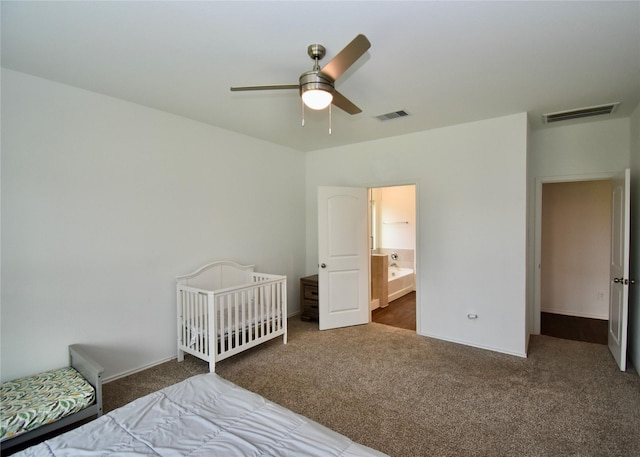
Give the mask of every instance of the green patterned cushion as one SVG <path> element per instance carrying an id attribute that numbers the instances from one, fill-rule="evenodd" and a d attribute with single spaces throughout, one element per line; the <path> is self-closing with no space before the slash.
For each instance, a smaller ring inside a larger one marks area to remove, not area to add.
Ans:
<path id="1" fill-rule="evenodd" d="M 94 403 L 95 392 L 92 386 L 74 368 L 66 367 L 11 381 L 0 384 L 0 439 L 7 439 L 70 415 Z"/>

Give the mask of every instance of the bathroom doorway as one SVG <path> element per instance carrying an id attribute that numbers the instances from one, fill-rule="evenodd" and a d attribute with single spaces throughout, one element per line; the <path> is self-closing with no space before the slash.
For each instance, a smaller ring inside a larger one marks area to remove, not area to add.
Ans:
<path id="1" fill-rule="evenodd" d="M 371 301 L 371 321 L 416 331 L 416 313 L 417 309 L 416 292 L 416 186 L 411 184 L 393 186 L 369 188 L 369 208 L 370 212 L 369 239 L 371 255 L 370 279 Z"/>

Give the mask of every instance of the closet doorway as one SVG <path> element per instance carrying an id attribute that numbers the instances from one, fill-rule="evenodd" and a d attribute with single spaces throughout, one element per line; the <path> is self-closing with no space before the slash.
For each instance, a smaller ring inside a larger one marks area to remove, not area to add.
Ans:
<path id="1" fill-rule="evenodd" d="M 417 227 L 416 206 L 416 184 L 369 188 L 369 240 L 371 253 L 370 268 L 371 321 L 405 329 L 416 331 L 417 313 L 416 282 L 416 241 Z"/>
<path id="2" fill-rule="evenodd" d="M 540 333 L 545 335 L 594 343 L 607 344 L 609 311 L 610 281 L 609 273 L 611 248 L 611 201 L 612 179 L 599 180 L 542 183 L 542 194 L 540 269 Z"/>

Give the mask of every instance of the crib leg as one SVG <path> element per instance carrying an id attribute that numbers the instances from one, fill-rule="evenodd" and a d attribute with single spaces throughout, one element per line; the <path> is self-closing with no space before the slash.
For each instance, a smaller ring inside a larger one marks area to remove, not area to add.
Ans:
<path id="1" fill-rule="evenodd" d="M 177 354 L 177 360 L 178 362 L 182 362 L 184 359 L 184 351 L 178 349 Z"/>

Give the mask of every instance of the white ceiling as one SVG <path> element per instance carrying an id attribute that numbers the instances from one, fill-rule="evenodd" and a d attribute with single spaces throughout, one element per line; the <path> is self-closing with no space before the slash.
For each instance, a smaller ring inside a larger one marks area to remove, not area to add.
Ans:
<path id="1" fill-rule="evenodd" d="M 24 2 L 2 1 L 2 66 L 8 68 L 141 104 L 303 151 L 354 143 L 520 112 L 529 112 L 535 129 L 544 113 L 621 101 L 615 116 L 628 116 L 640 101 L 640 2 L 580 2 L 398 2 L 343 1 L 307 2 L 244 1 L 224 2 Z M 315 41 L 327 47 L 326 63 L 360 32 L 366 35 L 373 46 L 336 82 L 336 88 L 364 111 L 353 117 L 336 108 L 332 109 L 333 134 L 328 135 L 329 112 L 305 110 L 306 126 L 301 128 L 301 105 L 297 91 L 230 92 L 229 86 L 287 83 L 296 84 L 300 74 L 313 68 L 306 47 Z M 405 109 L 411 116 L 381 122 L 375 116 Z"/>

